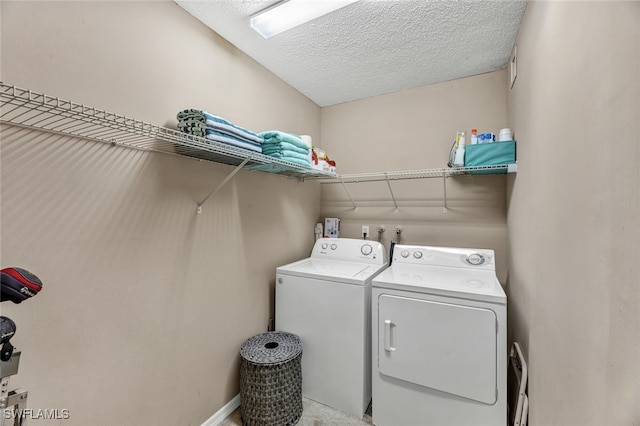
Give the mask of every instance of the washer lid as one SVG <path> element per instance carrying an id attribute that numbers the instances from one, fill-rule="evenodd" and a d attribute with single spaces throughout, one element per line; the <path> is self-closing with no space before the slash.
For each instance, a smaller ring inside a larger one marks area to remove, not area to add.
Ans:
<path id="1" fill-rule="evenodd" d="M 494 271 L 489 270 L 406 264 L 394 264 L 374 278 L 372 282 L 373 287 L 405 290 L 413 292 L 484 301 L 506 304 L 506 296 L 502 287 L 496 276 Z"/>
<path id="2" fill-rule="evenodd" d="M 275 271 L 280 274 L 284 274 L 302 277 L 313 278 L 362 285 L 366 283 L 387 266 L 386 264 L 382 265 L 374 265 L 365 263 L 311 258 L 307 258 L 297 262 L 279 267 Z"/>

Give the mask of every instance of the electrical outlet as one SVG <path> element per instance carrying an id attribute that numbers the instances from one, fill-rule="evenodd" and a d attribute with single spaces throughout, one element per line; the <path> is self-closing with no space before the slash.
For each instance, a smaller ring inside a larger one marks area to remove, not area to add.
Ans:
<path id="1" fill-rule="evenodd" d="M 366 235 L 364 234 L 369 235 L 369 226 L 367 225 L 363 225 L 362 228 L 362 234 L 364 235 Z"/>
<path id="2" fill-rule="evenodd" d="M 395 229 L 396 234 L 401 234 L 403 230 L 403 227 L 401 225 L 397 225 L 396 224 Z"/>

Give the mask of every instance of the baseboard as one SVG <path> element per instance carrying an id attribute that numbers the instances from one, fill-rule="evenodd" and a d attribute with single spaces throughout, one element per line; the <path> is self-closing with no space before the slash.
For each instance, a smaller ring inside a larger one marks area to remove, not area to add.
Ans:
<path id="1" fill-rule="evenodd" d="M 240 405 L 240 394 L 238 394 L 202 424 L 202 426 L 216 426 L 219 424 L 236 410 Z"/>

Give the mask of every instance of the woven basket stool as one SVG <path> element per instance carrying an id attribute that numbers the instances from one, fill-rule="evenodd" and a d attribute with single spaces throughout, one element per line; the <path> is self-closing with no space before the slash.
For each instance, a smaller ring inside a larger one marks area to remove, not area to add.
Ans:
<path id="1" fill-rule="evenodd" d="M 297 424 L 301 417 L 303 411 L 302 394 L 302 373 L 301 369 L 302 347 L 299 337 L 290 333 L 277 331 L 260 334 L 248 339 L 241 345 L 240 352 L 241 357 L 240 370 L 240 392 L 241 402 L 240 411 L 244 426 L 291 426 Z"/>

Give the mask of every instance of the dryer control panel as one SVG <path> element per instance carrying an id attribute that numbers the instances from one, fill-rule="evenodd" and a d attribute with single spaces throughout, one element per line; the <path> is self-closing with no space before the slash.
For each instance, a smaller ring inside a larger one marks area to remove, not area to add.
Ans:
<path id="1" fill-rule="evenodd" d="M 319 238 L 316 242 L 312 251 L 311 258 L 318 258 L 369 263 L 379 265 L 383 265 L 387 263 L 384 246 L 377 242 L 368 240 L 341 238 Z"/>
<path id="2" fill-rule="evenodd" d="M 494 251 L 489 249 L 457 248 L 429 246 L 401 245 L 395 245 L 393 253 L 393 263 L 405 263 L 435 266 L 442 266 L 491 270 L 495 270 Z"/>

